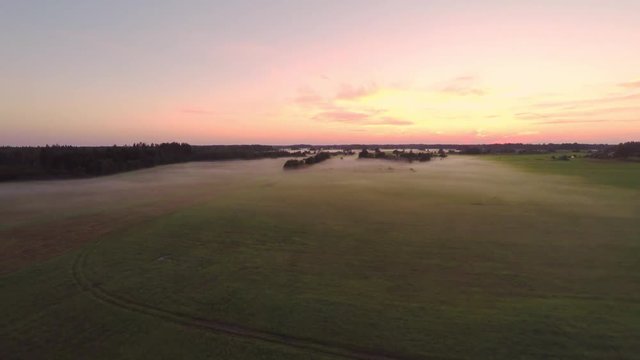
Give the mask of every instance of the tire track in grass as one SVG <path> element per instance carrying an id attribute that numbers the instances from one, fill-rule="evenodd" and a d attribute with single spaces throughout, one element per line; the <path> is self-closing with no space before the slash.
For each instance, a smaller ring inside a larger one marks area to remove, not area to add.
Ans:
<path id="1" fill-rule="evenodd" d="M 84 290 L 96 299 L 104 303 L 126 310 L 193 328 L 198 328 L 206 331 L 224 334 L 240 338 L 257 340 L 344 358 L 363 360 L 399 360 L 424 359 L 420 357 L 398 355 L 340 344 L 258 330 L 235 324 L 195 317 L 185 314 L 164 309 L 132 300 L 107 291 L 87 278 L 84 272 L 88 254 L 88 250 L 84 250 L 76 258 L 72 267 L 72 271 L 75 282 Z M 436 359 L 432 356 L 428 359 Z"/>

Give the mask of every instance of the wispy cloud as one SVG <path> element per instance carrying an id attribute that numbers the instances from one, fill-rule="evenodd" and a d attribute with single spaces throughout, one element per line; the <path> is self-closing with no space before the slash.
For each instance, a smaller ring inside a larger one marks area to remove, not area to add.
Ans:
<path id="1" fill-rule="evenodd" d="M 478 137 L 483 138 L 488 136 L 484 129 L 475 129 L 471 134 L 476 137 Z"/>
<path id="2" fill-rule="evenodd" d="M 527 120 L 544 118 L 548 117 L 548 115 L 532 112 L 518 112 L 520 113 L 515 113 L 514 116 L 519 119 Z"/>
<path id="3" fill-rule="evenodd" d="M 201 109 L 203 108 L 191 107 L 189 107 L 180 109 L 181 114 L 182 113 L 189 114 L 201 115 L 206 114 L 211 114 L 212 112 L 211 110 Z"/>
<path id="4" fill-rule="evenodd" d="M 597 116 L 599 117 L 626 114 L 631 114 L 635 116 L 640 116 L 640 105 L 636 106 L 624 107 L 613 107 L 597 109 L 581 110 L 565 110 L 542 112 L 524 112 L 516 113 L 515 117 L 524 120 L 553 119 L 566 118 L 585 118 Z"/>
<path id="5" fill-rule="evenodd" d="M 378 108 L 365 107 L 356 103 L 349 102 L 345 103 L 337 100 L 352 100 L 372 94 L 378 91 L 377 86 L 373 84 L 362 86 L 342 85 L 340 89 L 334 95 L 322 96 L 311 89 L 307 88 L 302 88 L 298 90 L 298 94 L 293 100 L 295 104 L 305 109 L 311 115 L 311 119 L 316 121 L 371 126 L 377 125 L 398 126 L 405 126 L 414 124 L 415 122 L 386 115 L 387 110 Z"/>
<path id="6" fill-rule="evenodd" d="M 640 80 L 637 81 L 625 82 L 618 84 L 620 87 L 627 88 L 636 89 L 640 89 Z"/>
<path id="7" fill-rule="evenodd" d="M 334 94 L 330 94 L 323 96 L 312 89 L 307 87 L 303 87 L 298 90 L 297 95 L 293 98 L 293 102 L 299 106 L 321 108 L 331 108 L 335 107 L 335 101 L 340 100 L 355 100 L 375 93 L 378 91 L 378 87 L 374 84 L 366 85 L 358 85 L 342 84 L 338 90 Z"/>
<path id="8" fill-rule="evenodd" d="M 387 116 L 377 117 L 379 111 L 363 112 L 359 112 L 344 110 L 338 110 L 336 111 L 328 111 L 319 113 L 314 116 L 313 119 L 319 121 L 344 123 L 362 125 L 385 125 L 400 126 L 413 125 L 412 121 L 405 120 Z"/>
<path id="9" fill-rule="evenodd" d="M 351 100 L 367 96 L 373 94 L 379 90 L 375 84 L 368 85 L 355 86 L 347 84 L 343 84 L 337 93 L 335 98 L 341 100 Z"/>
<path id="10" fill-rule="evenodd" d="M 516 135 L 521 136 L 525 136 L 536 135 L 540 133 L 539 131 L 523 131 L 516 133 Z"/>
<path id="11" fill-rule="evenodd" d="M 535 122 L 535 124 L 545 125 L 560 124 L 568 124 L 587 123 L 597 123 L 610 122 L 610 120 L 605 120 L 597 119 L 593 120 L 579 119 L 568 119 L 566 120 L 548 120 Z"/>
<path id="12" fill-rule="evenodd" d="M 301 92 L 294 98 L 294 102 L 298 105 L 303 106 L 323 106 L 327 104 L 327 101 L 321 96 L 315 93 L 311 92 Z"/>
<path id="13" fill-rule="evenodd" d="M 535 122 L 535 124 L 543 125 L 564 124 L 568 124 L 591 123 L 608 123 L 623 122 L 627 123 L 632 122 L 640 122 L 640 119 L 624 119 L 619 120 L 611 119 L 607 120 L 603 119 L 559 119 L 557 120 L 550 120 Z"/>
<path id="14" fill-rule="evenodd" d="M 407 120 L 400 119 L 391 117 L 383 117 L 383 118 L 376 120 L 373 121 L 369 124 L 374 125 L 396 125 L 401 126 L 406 125 L 410 125 L 414 124 L 414 122 Z"/>
<path id="15" fill-rule="evenodd" d="M 313 119 L 319 120 L 336 122 L 351 123 L 360 123 L 368 119 L 371 115 L 366 113 L 349 111 L 343 110 L 337 111 L 331 111 L 321 112 L 315 115 Z"/>
<path id="16" fill-rule="evenodd" d="M 487 92 L 479 86 L 479 82 L 477 78 L 473 76 L 462 76 L 450 80 L 446 82 L 441 84 L 438 88 L 438 90 L 444 93 L 461 96 L 481 96 L 486 94 Z"/>
<path id="17" fill-rule="evenodd" d="M 530 107 L 539 109 L 548 108 L 556 108 L 561 107 L 566 109 L 579 107 L 608 105 L 629 101 L 633 101 L 640 100 L 640 93 L 635 93 L 631 94 L 615 94 L 599 98 L 583 99 L 579 100 L 557 101 L 537 103 Z"/>

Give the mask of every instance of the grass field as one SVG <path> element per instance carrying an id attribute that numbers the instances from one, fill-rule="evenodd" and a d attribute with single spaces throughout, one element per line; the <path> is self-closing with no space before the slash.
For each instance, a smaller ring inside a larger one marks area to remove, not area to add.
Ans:
<path id="1" fill-rule="evenodd" d="M 640 166 L 637 161 L 631 165 L 629 161 L 619 160 L 606 160 L 589 158 L 585 157 L 585 153 L 560 152 L 553 154 L 515 155 L 495 155 L 487 156 L 487 159 L 496 160 L 513 165 L 521 169 L 539 173 L 560 175 L 577 177 L 592 184 L 630 188 L 631 189 L 640 189 Z M 569 161 L 551 161 L 553 155 L 557 156 L 566 155 L 574 155 L 577 157 Z"/>
<path id="2" fill-rule="evenodd" d="M 444 160 L 410 164 L 384 161 L 335 158 L 303 170 L 281 171 L 283 160 L 238 161 L 173 165 L 90 180 L 0 184 L 0 272 L 0 359 L 53 358 L 327 359 L 331 358 L 460 359 L 568 359 L 637 358 L 640 347 L 640 164 L 586 160 L 551 161 L 548 156 L 450 157 Z"/>

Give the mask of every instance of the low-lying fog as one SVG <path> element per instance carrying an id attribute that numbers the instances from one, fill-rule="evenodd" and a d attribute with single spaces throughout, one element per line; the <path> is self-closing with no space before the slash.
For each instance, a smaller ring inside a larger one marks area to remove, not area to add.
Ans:
<path id="1" fill-rule="evenodd" d="M 294 186 L 306 188 L 311 192 L 318 186 L 334 186 L 347 192 L 368 191 L 397 191 L 404 194 L 415 192 L 416 196 L 437 198 L 437 206 L 476 206 L 479 212 L 485 206 L 523 205 L 527 207 L 550 208 L 575 213 L 627 217 L 640 215 L 640 201 L 639 192 L 587 185 L 576 178 L 526 173 L 488 159 L 453 155 L 443 159 L 437 158 L 425 163 L 367 159 L 359 159 L 355 156 L 335 157 L 324 162 L 300 169 L 284 170 L 283 165 L 287 159 L 271 159 L 239 161 L 197 162 L 163 166 L 102 177 L 86 179 L 0 183 L 0 260 L 7 269 L 0 268 L 0 273 L 19 267 L 20 263 L 13 254 L 18 253 L 28 261 L 63 252 L 69 249 L 67 237 L 77 238 L 79 243 L 121 227 L 127 222 L 140 221 L 201 202 L 215 201 L 215 197 L 234 191 L 252 191 L 258 186 L 273 192 L 276 184 L 280 189 Z M 529 211 L 523 207 L 514 206 L 515 211 Z M 380 204 L 392 209 L 394 204 Z"/>
<path id="2" fill-rule="evenodd" d="M 202 196 L 212 195 L 229 187 L 279 181 L 306 181 L 311 189 L 318 181 L 331 183 L 403 181 L 409 186 L 414 181 L 436 187 L 441 191 L 471 192 L 509 200 L 547 201 L 562 203 L 592 203 L 598 196 L 598 191 L 571 178 L 530 174 L 515 170 L 498 163 L 472 157 L 452 156 L 423 163 L 367 159 L 359 159 L 355 156 L 336 157 L 319 164 L 295 170 L 283 170 L 282 166 L 286 159 L 272 159 L 205 162 L 195 162 L 163 166 L 102 177 L 86 179 L 15 182 L 0 183 L 0 216 L 4 219 L 2 227 L 10 226 L 25 217 L 46 215 L 47 217 L 66 216 L 85 212 L 102 211 L 117 208 L 131 208 L 136 204 L 163 201 L 197 201 Z"/>

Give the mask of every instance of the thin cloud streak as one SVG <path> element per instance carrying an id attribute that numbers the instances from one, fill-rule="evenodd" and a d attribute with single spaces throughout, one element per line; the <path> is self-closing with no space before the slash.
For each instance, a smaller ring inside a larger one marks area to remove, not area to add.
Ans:
<path id="1" fill-rule="evenodd" d="M 549 108 L 558 107 L 571 108 L 579 106 L 590 106 L 605 105 L 619 102 L 640 100 L 640 93 L 635 93 L 633 94 L 620 94 L 601 98 L 597 98 L 578 100 L 565 101 L 545 102 L 534 104 L 529 107 L 533 108 Z"/>
<path id="2" fill-rule="evenodd" d="M 184 108 L 180 110 L 181 113 L 190 114 L 202 115 L 203 114 L 212 114 L 212 111 L 204 109 L 196 108 Z"/>
<path id="3" fill-rule="evenodd" d="M 462 76 L 451 80 L 443 84 L 439 87 L 439 91 L 449 94 L 461 96 L 481 96 L 486 95 L 487 91 L 482 89 L 478 85 L 478 79 L 473 76 Z"/>
<path id="4" fill-rule="evenodd" d="M 523 112 L 514 114 L 517 118 L 525 120 L 530 120 L 554 118 L 562 118 L 569 117 L 571 118 L 580 117 L 599 116 L 611 114 L 630 113 L 636 112 L 640 117 L 640 105 L 633 107 L 625 107 L 607 108 L 579 111 L 559 111 L 547 113 Z"/>
<path id="5" fill-rule="evenodd" d="M 624 82 L 619 84 L 618 85 L 625 88 L 629 88 L 633 89 L 640 88 L 640 80 L 636 81 L 628 82 Z"/>
<path id="6" fill-rule="evenodd" d="M 603 119 L 595 120 L 572 119 L 567 120 L 554 120 L 535 122 L 534 124 L 544 125 L 563 124 L 568 124 L 591 123 L 599 123 L 620 122 L 631 123 L 636 122 L 640 122 L 640 119 L 634 120 L 601 120 Z"/>
<path id="7" fill-rule="evenodd" d="M 414 125 L 412 121 L 405 120 L 392 117 L 384 117 L 376 118 L 375 116 L 377 112 L 373 112 L 369 113 L 348 111 L 343 110 L 341 111 L 334 111 L 322 112 L 314 116 L 313 119 L 317 121 L 328 122 L 334 122 L 351 124 L 362 125 L 380 125 L 401 126 Z"/>
<path id="8" fill-rule="evenodd" d="M 316 114 L 311 117 L 312 120 L 327 123 L 338 123 L 367 126 L 403 126 L 414 125 L 413 121 L 390 116 L 383 116 L 388 111 L 385 109 L 380 109 L 357 105 L 357 100 L 377 92 L 379 88 L 375 85 L 362 86 L 342 85 L 340 89 L 333 95 L 326 97 L 321 96 L 313 90 L 308 88 L 303 88 L 298 91 L 298 95 L 294 99 L 294 103 L 308 112 Z M 345 106 L 344 101 L 348 101 Z"/>
<path id="9" fill-rule="evenodd" d="M 367 86 L 355 86 L 343 84 L 337 94 L 335 98 L 339 100 L 352 100 L 360 98 L 376 93 L 378 90 L 377 86 L 373 85 Z"/>

